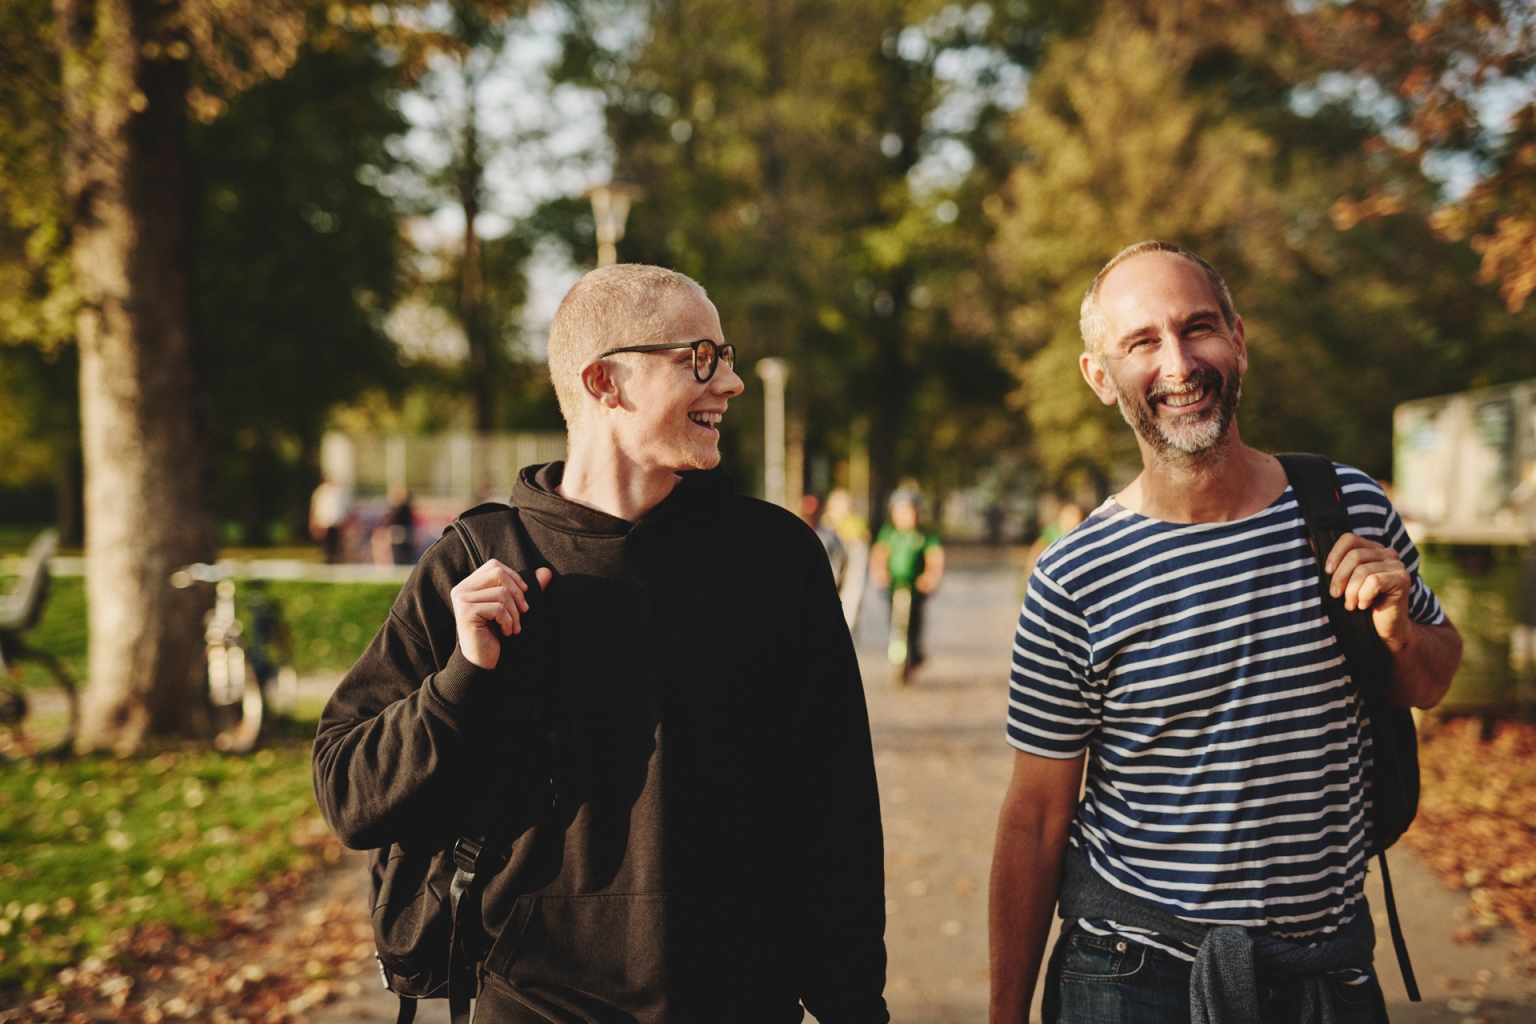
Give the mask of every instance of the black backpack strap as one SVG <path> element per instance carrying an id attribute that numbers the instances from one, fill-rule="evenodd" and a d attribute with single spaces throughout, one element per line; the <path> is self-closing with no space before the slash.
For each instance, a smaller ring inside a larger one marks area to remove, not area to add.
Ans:
<path id="1" fill-rule="evenodd" d="M 469 946 L 472 936 L 483 935 L 484 929 L 480 897 L 488 879 L 507 864 L 510 854 L 504 844 L 489 837 L 462 837 L 453 847 L 455 874 L 449 889 L 451 929 L 447 993 L 452 1024 L 471 1024 L 471 997 L 476 989 L 476 970 L 484 952 Z M 455 518 L 451 525 L 464 545 L 476 569 L 487 561 L 462 518 Z M 507 509 L 525 549 L 533 555 L 532 569 L 546 564 L 532 542 L 516 509 Z M 402 998 L 398 1024 L 411 1024 L 415 1014 L 415 1001 Z"/>
<path id="2" fill-rule="evenodd" d="M 1338 479 L 1331 461 L 1321 456 L 1306 454 L 1285 454 L 1277 456 L 1285 469 L 1308 529 L 1318 567 L 1320 597 L 1351 674 L 1364 697 L 1372 701 L 1384 700 L 1391 673 L 1390 658 L 1374 627 L 1370 615 L 1364 611 L 1349 612 L 1342 597 L 1334 598 L 1328 593 L 1331 577 L 1324 569 L 1327 557 L 1339 539 L 1351 530 Z"/>
<path id="3" fill-rule="evenodd" d="M 1331 575 L 1325 570 L 1326 560 L 1339 538 L 1351 530 L 1337 475 L 1331 460 L 1315 454 L 1282 454 L 1276 456 L 1284 468 L 1310 537 L 1318 570 L 1320 598 L 1350 672 L 1370 710 L 1383 717 L 1390 711 L 1384 703 L 1392 665 L 1367 611 L 1347 611 L 1343 599 L 1330 596 Z M 1398 915 L 1384 846 L 1378 853 L 1390 931 L 1409 1000 L 1421 1001 Z M 1380 794 L 1385 775 L 1379 769 L 1389 753 L 1379 745 L 1373 760 L 1373 790 Z"/>
<path id="4" fill-rule="evenodd" d="M 453 850 L 455 874 L 449 890 L 452 927 L 450 941 L 448 984 L 448 999 L 452 1024 L 469 1024 L 471 1002 L 476 986 L 476 970 L 484 951 L 469 947 L 470 936 L 484 934 L 480 897 L 487 880 L 508 862 L 509 854 L 500 844 L 485 838 L 466 838 L 458 839 Z"/>
<path id="5" fill-rule="evenodd" d="M 478 547 L 468 529 L 460 518 L 455 518 L 451 523 L 452 528 L 457 532 L 469 555 L 473 565 L 476 569 L 483 564 L 485 560 L 482 556 Z"/>

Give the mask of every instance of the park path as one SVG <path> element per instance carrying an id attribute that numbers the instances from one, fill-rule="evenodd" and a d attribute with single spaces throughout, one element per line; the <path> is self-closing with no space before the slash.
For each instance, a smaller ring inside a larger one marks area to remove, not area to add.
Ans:
<path id="1" fill-rule="evenodd" d="M 1003 738 L 1009 656 L 1023 579 L 1016 552 L 959 548 L 951 551 L 951 572 L 929 609 L 929 661 L 913 687 L 893 688 L 884 658 L 883 602 L 870 600 L 856 632 L 868 700 L 885 825 L 889 964 L 887 995 L 896 1024 L 981 1024 L 987 1013 L 986 890 L 996 816 L 1014 759 Z M 1454 946 L 1449 935 L 1466 923 L 1464 895 L 1450 890 L 1402 849 L 1391 854 L 1395 885 L 1425 1003 L 1408 1004 L 1392 956 L 1375 874 L 1368 883 L 1378 924 L 1378 958 L 1394 1024 L 1459 1024 L 1477 1021 L 1536 1022 L 1536 983 L 1515 973 L 1507 956 L 1514 943 L 1505 933 L 1483 947 Z M 358 992 L 309 1013 L 312 1024 L 394 1019 L 394 998 L 368 982 Z M 316 901 L 348 905 L 361 917 L 366 896 L 359 857 L 334 874 Z M 426 1004 L 417 1019 L 425 1024 L 447 1024 L 445 1004 Z M 359 978 L 376 978 L 370 962 Z"/>

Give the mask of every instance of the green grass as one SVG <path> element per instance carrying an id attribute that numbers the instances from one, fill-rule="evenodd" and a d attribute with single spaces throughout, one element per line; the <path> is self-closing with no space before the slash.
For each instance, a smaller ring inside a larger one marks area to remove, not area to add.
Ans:
<path id="1" fill-rule="evenodd" d="M 356 661 L 386 619 L 400 589 L 399 585 L 363 583 L 342 584 L 289 581 L 274 581 L 268 584 L 268 592 L 279 604 L 291 631 L 293 647 L 292 665 L 300 675 L 328 671 L 343 671 Z"/>
<path id="2" fill-rule="evenodd" d="M 295 723 L 257 753 L 236 757 L 190 746 L 135 760 L 93 757 L 54 763 L 9 762 L 0 766 L 0 989 L 40 990 L 59 969 L 93 955 L 108 960 L 121 957 L 128 926 L 155 922 L 195 935 L 210 931 L 220 910 L 264 902 L 257 883 L 315 866 L 314 850 L 327 839 L 311 791 L 309 764 L 314 721 Z"/>
<path id="3" fill-rule="evenodd" d="M 300 675 L 344 671 L 357 659 L 384 621 L 399 591 L 398 585 L 365 583 L 345 584 L 286 581 L 269 582 L 268 592 L 280 605 L 292 635 L 292 666 Z M 28 635 L 28 642 L 58 657 L 77 681 L 83 683 L 86 677 L 87 627 L 83 577 L 60 577 L 52 580 L 49 601 L 39 625 Z M 52 677 L 37 663 L 23 662 L 19 678 L 22 686 L 52 685 Z"/>

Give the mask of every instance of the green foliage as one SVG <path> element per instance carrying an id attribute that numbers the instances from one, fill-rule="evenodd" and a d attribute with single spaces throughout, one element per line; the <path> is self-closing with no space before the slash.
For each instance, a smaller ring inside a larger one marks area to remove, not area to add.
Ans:
<path id="1" fill-rule="evenodd" d="M 300 675 L 344 670 L 354 663 L 385 621 L 401 588 L 387 584 L 333 584 L 275 580 L 267 585 L 268 594 L 279 606 L 292 634 L 293 651 L 292 665 Z"/>
<path id="2" fill-rule="evenodd" d="M 0 990 L 21 985 L 36 992 L 62 967 L 91 955 L 110 961 L 122 955 L 120 935 L 126 926 L 154 923 L 193 933 L 208 931 L 219 912 L 248 903 L 265 904 L 261 883 L 314 862 L 309 850 L 326 836 L 311 790 L 308 741 L 288 738 L 246 757 L 233 757 L 195 748 L 171 749 L 143 761 L 96 757 L 42 765 L 18 761 L 0 765 Z"/>
<path id="3" fill-rule="evenodd" d="M 650 22 L 644 45 L 627 60 L 578 39 L 567 49 L 567 72 L 608 91 L 608 124 L 621 174 L 645 186 L 647 197 L 634 208 L 619 258 L 673 266 L 701 281 L 721 311 L 725 332 L 741 353 L 749 390 L 734 403 L 724 444 L 727 463 L 755 482 L 760 458 L 761 392 L 751 384 L 751 365 L 769 354 L 790 358 L 792 414 L 805 426 L 808 460 L 849 456 L 857 421 L 866 420 L 877 493 L 890 489 L 900 474 L 927 471 L 931 479 L 971 471 L 1017 440 L 1004 410 L 996 404 L 1008 381 L 986 336 L 988 325 L 975 264 L 987 230 L 974 184 L 996 166 L 995 110 L 987 106 L 971 126 L 937 130 L 930 119 L 949 92 L 934 70 L 946 52 L 988 53 L 998 22 L 971 23 L 962 9 L 917 2 L 750 3 L 688 0 L 647 6 Z M 977 153 L 971 189 L 915 188 L 911 174 L 923 156 L 948 139 Z M 946 201 L 956 213 L 935 216 Z"/>
<path id="4" fill-rule="evenodd" d="M 1369 129 L 1336 105 L 1305 118 L 1291 109 L 1289 85 L 1307 72 L 1289 63 L 1284 47 L 1228 21 L 1219 35 L 1170 38 L 1146 26 L 1124 7 L 1110 5 L 1091 34 L 1051 46 L 1013 129 L 1027 155 L 1007 180 L 994 255 L 1009 296 L 1006 322 L 1021 384 L 1014 398 L 1033 423 L 1036 454 L 1051 484 L 1085 471 L 1102 484 L 1138 461 L 1132 435 L 1113 408 L 1101 406 L 1079 376 L 1078 303 L 1101 265 L 1123 246 L 1151 237 L 1179 242 L 1201 253 L 1225 275 L 1246 323 L 1251 357 L 1240 418 L 1244 439 L 1266 449 L 1320 450 L 1382 476 L 1390 474 L 1391 409 L 1403 399 L 1536 373 L 1527 320 L 1509 316 L 1490 291 L 1471 282 L 1476 265 L 1468 249 L 1436 240 L 1424 222 L 1434 191 L 1415 168 L 1363 149 Z M 1387 191 L 1410 216 L 1370 216 L 1342 231 L 1327 215 L 1339 196 L 1361 191 Z"/>
<path id="5" fill-rule="evenodd" d="M 78 363 L 73 346 L 42 348 L 32 345 L 0 346 L 0 487 L 14 487 L 53 482 L 65 469 L 78 443 Z"/>
<path id="6" fill-rule="evenodd" d="M 68 214 L 62 179 L 63 123 L 58 57 L 52 25 L 52 9 L 48 0 L 9 0 L 0 7 L 0 343 L 28 343 L 51 349 L 73 338 L 75 295 L 65 254 L 69 243 Z"/>
<path id="7" fill-rule="evenodd" d="M 214 439 L 216 490 L 226 515 L 244 520 L 248 543 L 264 543 L 268 524 L 285 516 L 301 532 L 319 437 L 329 408 L 375 385 L 397 386 L 401 375 L 393 347 L 381 332 L 381 318 L 394 302 L 400 242 L 394 209 L 377 184 L 393 164 L 384 142 L 405 126 L 391 95 L 392 72 L 362 38 L 337 36 L 330 49 L 306 52 L 284 78 L 258 86 L 235 99 L 224 117 L 192 131 L 193 166 L 200 196 L 197 237 L 199 363 L 209 398 L 209 419 Z"/>

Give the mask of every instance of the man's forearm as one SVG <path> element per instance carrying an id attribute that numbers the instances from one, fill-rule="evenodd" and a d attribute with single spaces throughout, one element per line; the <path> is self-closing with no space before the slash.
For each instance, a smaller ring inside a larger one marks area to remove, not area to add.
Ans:
<path id="1" fill-rule="evenodd" d="M 1396 706 L 1428 709 L 1437 705 L 1447 693 L 1460 662 L 1462 651 L 1462 641 L 1456 629 L 1447 621 L 1438 625 L 1413 624 L 1409 645 L 1392 655 L 1393 663 L 1389 701 Z"/>
<path id="2" fill-rule="evenodd" d="M 1025 1024 L 1041 966 L 1056 902 L 1067 838 L 1066 828 L 1048 828 L 1041 818 L 1006 807 L 998 829 L 990 887 L 989 925 L 991 972 L 991 1024 Z"/>

